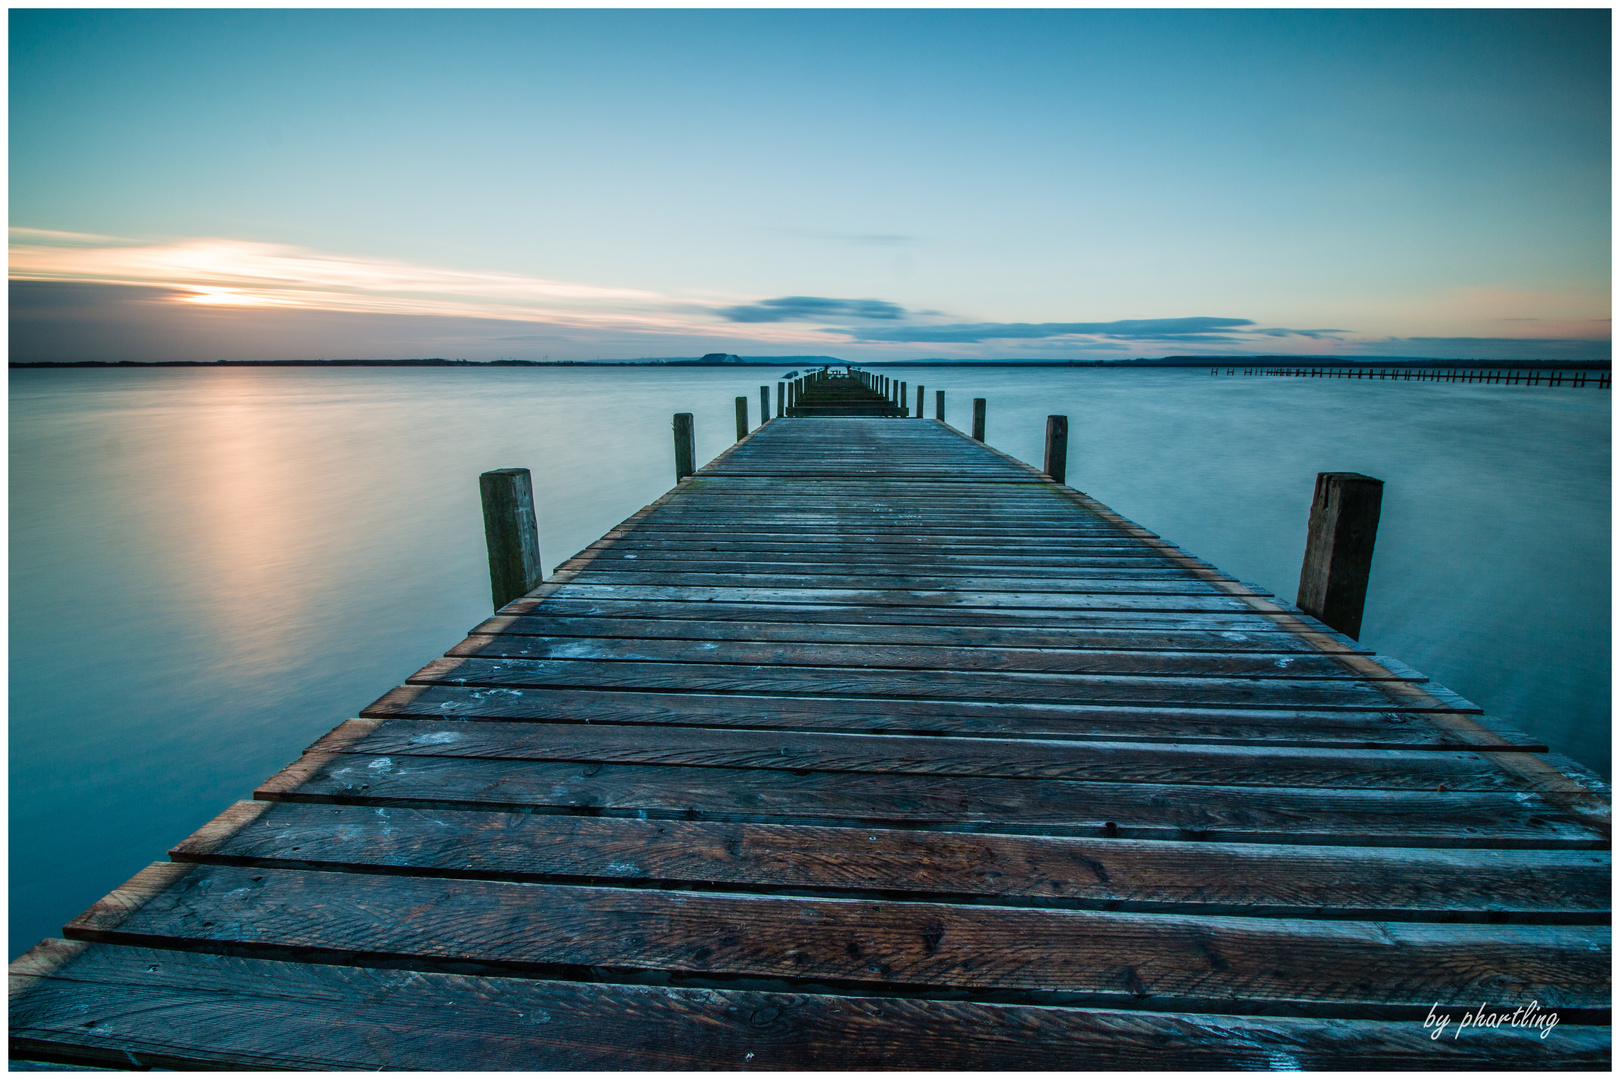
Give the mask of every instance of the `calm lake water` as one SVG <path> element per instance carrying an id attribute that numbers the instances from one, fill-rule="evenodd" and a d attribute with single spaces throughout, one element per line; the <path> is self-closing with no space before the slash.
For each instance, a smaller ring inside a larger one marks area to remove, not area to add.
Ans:
<path id="1" fill-rule="evenodd" d="M 673 484 L 670 413 L 694 412 L 700 462 L 731 443 L 733 397 L 775 384 L 783 369 L 527 369 L 205 369 L 12 371 L 10 382 L 10 924 L 12 956 L 29 948 L 292 759 L 312 741 L 457 641 L 490 610 L 476 478 L 482 470 L 517 465 L 534 470 L 547 572 Z M 1358 471 L 1387 481 L 1362 638 L 1606 775 L 1610 773 L 1610 397 L 1606 390 L 1212 376 L 1205 370 L 884 369 L 895 378 L 947 391 L 947 420 L 966 427 L 973 395 L 989 398 L 988 442 L 1038 465 L 1047 413 L 1070 416 L 1069 482 L 1200 557 L 1292 600 L 1316 471 Z"/>

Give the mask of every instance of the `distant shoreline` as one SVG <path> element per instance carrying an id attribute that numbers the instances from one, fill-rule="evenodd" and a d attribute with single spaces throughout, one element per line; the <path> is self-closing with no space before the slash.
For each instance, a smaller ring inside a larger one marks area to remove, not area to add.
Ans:
<path id="1" fill-rule="evenodd" d="M 1160 367 L 1388 367 L 1607 370 L 1612 360 L 1519 360 L 1449 359 L 1405 357 L 1365 358 L 1278 356 L 1149 357 L 1121 360 L 959 360 L 939 359 L 872 361 L 852 365 L 859 368 L 900 367 L 989 367 L 993 368 Z M 521 360 L 474 361 L 439 358 L 399 359 L 306 359 L 282 360 L 9 362 L 11 369 L 198 368 L 245 367 L 435 367 L 490 368 L 521 367 L 692 367 L 719 368 L 841 365 L 849 362 L 826 356 L 741 357 L 718 362 L 704 358 L 669 358 L 603 361 L 543 361 Z"/>

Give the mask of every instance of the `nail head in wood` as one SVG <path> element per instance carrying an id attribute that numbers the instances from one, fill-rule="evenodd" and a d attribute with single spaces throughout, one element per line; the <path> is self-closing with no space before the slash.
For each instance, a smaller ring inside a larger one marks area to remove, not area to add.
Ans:
<path id="1" fill-rule="evenodd" d="M 497 611 L 513 600 L 528 593 L 541 584 L 543 577 L 530 470 L 522 468 L 506 468 L 481 473 L 479 482 L 494 607 Z"/>
<path id="2" fill-rule="evenodd" d="M 1359 638 L 1381 505 L 1383 481 L 1357 473 L 1318 473 L 1312 504 L 1297 601 L 1298 608 L 1352 639 Z"/>

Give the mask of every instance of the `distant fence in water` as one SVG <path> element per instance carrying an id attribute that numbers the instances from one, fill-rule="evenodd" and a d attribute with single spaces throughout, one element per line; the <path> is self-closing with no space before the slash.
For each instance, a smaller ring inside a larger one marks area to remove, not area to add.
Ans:
<path id="1" fill-rule="evenodd" d="M 1327 378 L 1355 378 L 1450 382 L 1489 383 L 1606 388 L 1612 387 L 1610 369 L 1576 368 L 1470 368 L 1393 366 L 1303 367 L 1226 367 L 1218 365 L 1210 369 L 1213 375 L 1226 374 Z"/>

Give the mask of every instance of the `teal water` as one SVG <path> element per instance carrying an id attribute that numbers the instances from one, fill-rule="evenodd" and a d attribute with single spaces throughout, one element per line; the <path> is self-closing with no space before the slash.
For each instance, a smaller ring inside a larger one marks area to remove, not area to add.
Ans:
<path id="1" fill-rule="evenodd" d="M 476 475 L 494 467 L 533 469 L 547 572 L 672 484 L 671 412 L 695 413 L 698 459 L 705 462 L 733 440 L 732 398 L 744 393 L 757 423 L 758 385 L 784 373 L 774 369 L 203 369 L 12 371 L 10 382 L 10 955 L 29 948 L 292 759 L 311 742 L 461 638 L 490 609 Z M 1387 481 L 1363 638 L 1606 775 L 1610 774 L 1610 398 L 1605 390 L 1229 377 L 1197 370 L 883 369 L 894 378 L 947 392 L 947 421 L 966 427 L 973 395 L 989 399 L 988 442 L 1015 457 L 1039 463 L 1046 414 L 1070 416 L 1069 482 L 1222 569 L 1293 599 L 1316 471 L 1361 471 Z"/>

